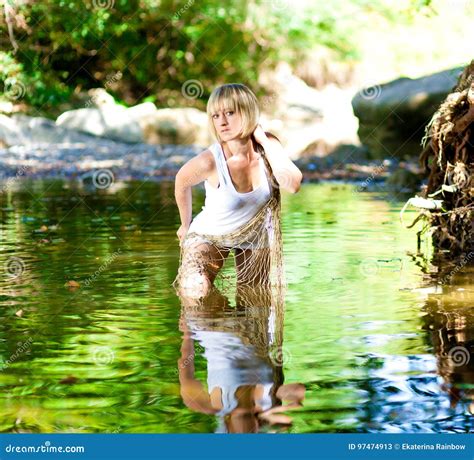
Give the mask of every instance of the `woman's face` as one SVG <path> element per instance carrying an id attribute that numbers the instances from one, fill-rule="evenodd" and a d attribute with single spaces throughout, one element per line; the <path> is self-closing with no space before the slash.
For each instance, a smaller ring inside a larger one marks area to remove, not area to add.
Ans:
<path id="1" fill-rule="evenodd" d="M 217 132 L 221 141 L 225 142 L 235 138 L 239 137 L 241 131 L 242 125 L 242 120 L 241 115 L 237 112 L 230 109 L 226 109 L 224 108 L 212 114 L 212 118 L 215 129 Z"/>

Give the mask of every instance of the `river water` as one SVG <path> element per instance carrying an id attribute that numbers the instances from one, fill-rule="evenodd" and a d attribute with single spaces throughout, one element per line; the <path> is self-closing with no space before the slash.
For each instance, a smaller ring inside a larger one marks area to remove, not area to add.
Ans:
<path id="1" fill-rule="evenodd" d="M 0 338 L 0 431 L 5 432 L 81 432 L 85 433 L 332 432 L 469 432 L 474 430 L 474 362 L 473 267 L 462 260 L 452 264 L 433 262 L 428 237 L 424 235 L 418 252 L 416 230 L 402 227 L 398 214 L 407 197 L 390 196 L 381 192 L 360 192 L 356 185 L 332 183 L 304 184 L 297 195 L 284 194 L 282 202 L 285 262 L 288 288 L 283 295 L 257 290 L 241 290 L 224 294 L 216 289 L 205 301 L 193 304 L 178 297 L 171 286 L 178 266 L 179 250 L 175 234 L 179 223 L 171 182 L 118 182 L 103 190 L 79 182 L 56 180 L 18 180 L 8 184 L 1 196 L 2 216 Z M 196 213 L 203 204 L 203 190 L 195 190 L 193 204 Z M 407 224 L 417 215 L 411 210 L 403 215 Z"/>

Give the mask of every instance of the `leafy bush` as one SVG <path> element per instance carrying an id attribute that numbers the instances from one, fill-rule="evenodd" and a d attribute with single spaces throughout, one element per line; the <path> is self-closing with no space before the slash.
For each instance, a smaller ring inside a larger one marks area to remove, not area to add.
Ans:
<path id="1" fill-rule="evenodd" d="M 270 69 L 281 60 L 294 64 L 302 61 L 315 45 L 331 48 L 343 59 L 357 59 L 357 47 L 353 39 L 353 31 L 360 26 L 353 13 L 375 12 L 398 21 L 402 13 L 408 18 L 410 10 L 389 8 L 387 0 L 368 1 L 362 0 L 308 3 L 302 8 L 287 0 L 269 0 L 253 1 L 231 0 L 224 2 L 213 0 L 187 1 L 161 0 L 54 0 L 9 2 L 14 39 L 19 49 L 14 49 L 8 34 L 6 16 L 0 24 L 1 35 L 0 74 L 7 98 L 13 94 L 8 88 L 12 81 L 24 91 L 22 99 L 40 113 L 54 111 L 81 91 L 96 87 L 105 87 L 117 100 L 130 105 L 146 100 L 153 101 L 159 106 L 195 106 L 201 108 L 213 88 L 220 83 L 239 81 L 247 84 L 259 93 L 258 76 L 262 69 Z M 420 0 L 417 9 L 430 2 Z"/>

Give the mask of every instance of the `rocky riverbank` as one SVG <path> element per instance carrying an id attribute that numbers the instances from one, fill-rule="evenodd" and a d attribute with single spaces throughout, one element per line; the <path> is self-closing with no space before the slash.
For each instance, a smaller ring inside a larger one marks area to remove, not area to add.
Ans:
<path id="1" fill-rule="evenodd" d="M 121 179 L 140 179 L 152 177 L 160 178 L 173 176 L 182 164 L 202 149 L 196 146 L 129 144 L 103 139 L 87 143 L 81 142 L 57 144 L 38 143 L 25 146 L 19 145 L 0 150 L 0 178 L 22 175 L 32 178 L 54 177 L 59 178 L 74 178 L 98 169 L 107 169 L 113 172 L 114 176 Z"/>
<path id="2" fill-rule="evenodd" d="M 189 159 L 201 151 L 203 147 L 192 145 L 187 146 L 167 144 L 163 145 L 131 144 L 87 136 L 79 141 L 58 144 L 44 143 L 11 146 L 0 150 L 0 178 L 4 180 L 11 177 L 81 179 L 89 176 L 96 171 L 108 170 L 116 180 L 172 180 L 180 167 Z M 309 156 L 295 161 L 303 172 L 305 182 L 312 182 L 322 180 L 340 180 L 358 182 L 368 187 L 373 184 L 389 178 L 388 184 L 393 184 L 396 188 L 415 189 L 421 180 L 421 171 L 415 163 L 401 162 L 395 159 L 369 160 L 364 149 L 356 146 L 345 145 L 326 157 Z"/>
<path id="3" fill-rule="evenodd" d="M 361 90 L 328 86 L 321 90 L 314 89 L 292 74 L 288 67 L 283 66 L 276 72 L 271 74 L 268 84 L 273 92 L 261 101 L 262 115 L 261 121 L 264 128 L 278 135 L 288 154 L 298 165 L 303 172 L 305 181 L 328 180 L 356 181 L 369 184 L 387 179 L 394 188 L 417 190 L 422 179 L 422 174 L 417 159 L 421 148 L 419 144 L 426 121 L 431 115 L 437 102 L 450 88 L 457 69 L 414 80 L 405 78 Z M 96 88 L 85 93 L 55 120 L 15 113 L 13 104 L 0 105 L 0 126 L 0 178 L 25 176 L 33 178 L 52 177 L 74 178 L 83 176 L 100 169 L 108 169 L 117 179 L 173 178 L 180 166 L 213 142 L 207 127 L 208 122 L 206 113 L 195 108 L 172 108 L 159 109 L 149 102 L 127 108 L 120 105 L 102 88 Z"/>

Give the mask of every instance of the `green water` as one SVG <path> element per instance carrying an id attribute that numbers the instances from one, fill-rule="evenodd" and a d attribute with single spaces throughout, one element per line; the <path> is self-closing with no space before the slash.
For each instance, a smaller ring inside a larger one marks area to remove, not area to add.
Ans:
<path id="1" fill-rule="evenodd" d="M 417 253 L 415 230 L 404 229 L 399 222 L 399 211 L 404 202 L 378 193 L 358 193 L 356 185 L 305 184 L 297 195 L 284 194 L 282 206 L 286 272 L 289 285 L 285 297 L 274 299 L 266 293 L 244 293 L 227 297 L 216 291 L 203 305 L 189 305 L 178 298 L 171 286 L 178 266 L 178 247 L 175 235 L 179 220 L 173 197 L 173 183 L 132 182 L 116 183 L 104 190 L 96 190 L 72 181 L 15 181 L 1 195 L 2 218 L 0 340 L 0 432 L 52 432 L 193 433 L 221 431 L 305 432 L 468 432 L 474 429 L 471 414 L 474 399 L 473 336 L 474 332 L 472 266 L 441 268 L 430 261 L 428 241 L 421 242 L 426 256 Z M 207 384 L 209 359 L 214 363 L 213 381 L 253 375 L 253 380 L 273 383 L 268 409 L 264 417 L 252 401 L 258 386 L 244 385 L 237 394 L 239 407 L 230 418 L 212 411 Z M 203 191 L 194 192 L 194 210 L 198 211 L 203 202 Z M 216 357 L 227 362 L 216 371 Z M 405 220 L 410 221 L 416 213 L 406 212 Z M 453 275 L 440 280 L 439 271 Z M 81 287 L 64 285 L 73 280 Z"/>

